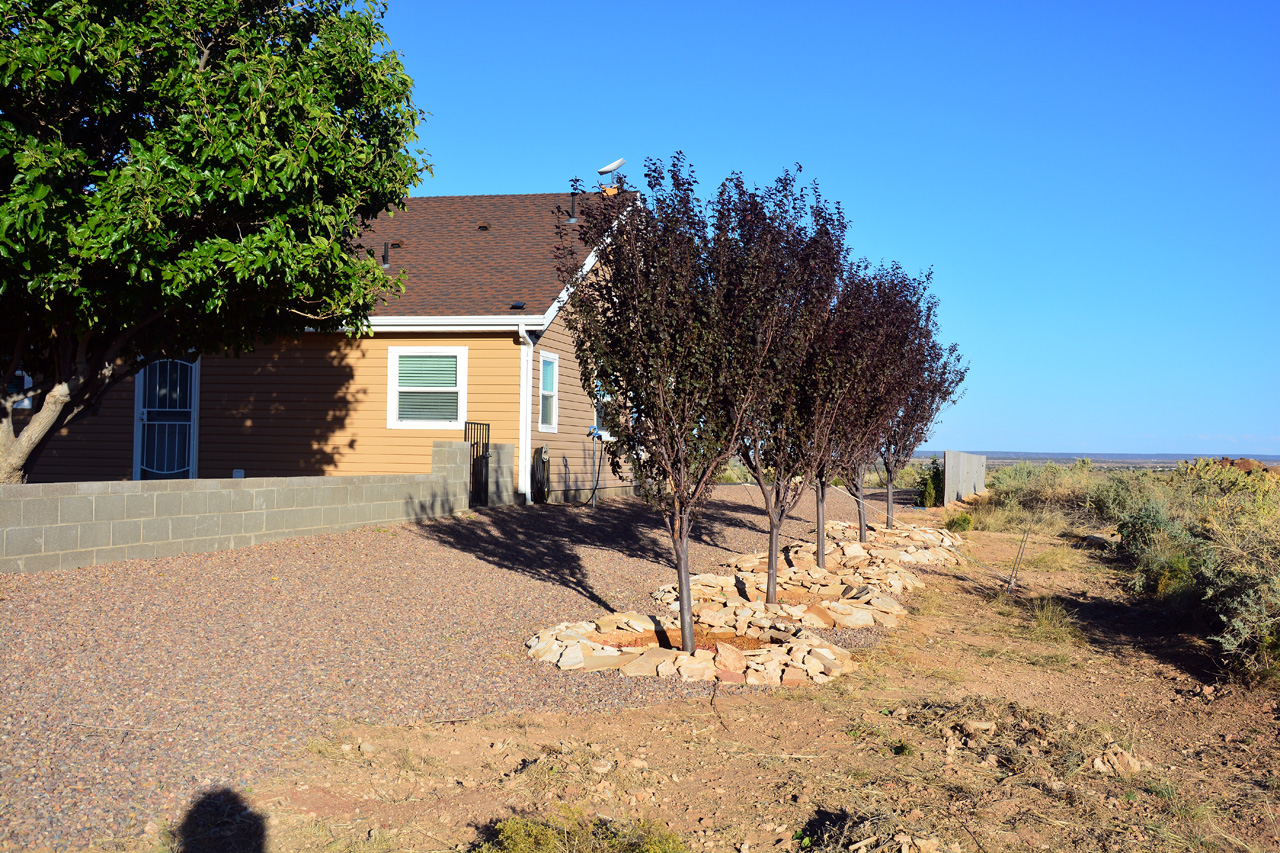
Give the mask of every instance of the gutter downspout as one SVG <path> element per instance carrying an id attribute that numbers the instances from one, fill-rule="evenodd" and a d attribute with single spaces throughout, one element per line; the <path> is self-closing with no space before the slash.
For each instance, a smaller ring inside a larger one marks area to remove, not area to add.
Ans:
<path id="1" fill-rule="evenodd" d="M 521 349 L 519 402 L 520 422 L 518 434 L 518 491 L 523 494 L 527 505 L 532 502 L 531 467 L 531 435 L 533 342 L 526 329 L 525 323 L 518 326 L 518 335 Z"/>

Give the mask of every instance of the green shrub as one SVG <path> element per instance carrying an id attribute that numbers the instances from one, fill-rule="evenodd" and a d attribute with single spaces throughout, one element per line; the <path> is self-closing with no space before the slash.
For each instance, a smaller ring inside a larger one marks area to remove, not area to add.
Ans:
<path id="1" fill-rule="evenodd" d="M 973 526 L 973 517 L 966 512 L 960 512 L 946 519 L 945 525 L 946 529 L 956 532 L 962 532 L 969 531 Z"/>
<path id="2" fill-rule="evenodd" d="M 935 454 L 919 474 L 917 487 L 921 492 L 920 505 L 927 508 L 941 505 L 941 497 L 945 489 L 944 470 L 941 463 Z"/>
<path id="3" fill-rule="evenodd" d="M 685 844 L 675 835 L 664 828 L 648 821 L 607 821 L 599 818 L 592 820 L 577 810 L 567 810 L 558 817 L 542 819 L 515 817 L 500 822 L 494 827 L 496 839 L 476 848 L 476 853 L 688 853 Z"/>
<path id="4" fill-rule="evenodd" d="M 1054 526 L 1075 524 L 1116 525 L 1122 537 L 1117 554 L 1132 570 L 1132 586 L 1137 592 L 1159 598 L 1176 610 L 1199 613 L 1213 628 L 1212 638 L 1247 679 L 1263 680 L 1280 677 L 1280 478 L 1221 467 L 1209 459 L 1180 464 L 1172 473 L 1126 471 L 1098 474 L 1085 459 L 1072 466 L 1018 464 L 996 469 L 988 476 L 989 498 L 973 511 L 973 526 L 980 530 L 1014 531 L 1032 527 L 1048 533 Z"/>

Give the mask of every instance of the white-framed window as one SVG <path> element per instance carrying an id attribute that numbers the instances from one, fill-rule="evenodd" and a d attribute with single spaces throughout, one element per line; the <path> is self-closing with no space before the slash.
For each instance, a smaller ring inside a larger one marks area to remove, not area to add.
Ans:
<path id="1" fill-rule="evenodd" d="M 603 441 L 611 441 L 613 437 L 606 428 L 603 421 L 601 403 L 609 397 L 603 393 L 598 382 L 596 385 L 596 400 L 594 404 L 595 417 L 594 422 L 596 428 L 600 436 Z"/>
<path id="2" fill-rule="evenodd" d="M 539 432 L 554 433 L 558 431 L 558 366 L 559 358 L 557 354 L 542 352 L 540 357 L 539 398 Z"/>
<path id="3" fill-rule="evenodd" d="M 7 394 L 16 394 L 31 388 L 32 384 L 31 378 L 21 370 L 16 370 L 13 375 L 6 390 Z M 28 409 L 32 408 L 32 399 L 30 397 L 14 403 L 12 409 Z"/>
<path id="4" fill-rule="evenodd" d="M 466 420 L 467 374 L 468 349 L 464 347 L 394 346 L 388 348 L 388 429 L 423 429 L 462 430 Z"/>

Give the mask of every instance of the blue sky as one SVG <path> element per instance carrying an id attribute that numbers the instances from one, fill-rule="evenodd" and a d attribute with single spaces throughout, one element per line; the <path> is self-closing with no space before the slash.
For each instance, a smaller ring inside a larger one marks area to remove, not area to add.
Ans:
<path id="1" fill-rule="evenodd" d="M 944 338 L 956 341 L 972 364 L 965 395 L 938 423 L 930 448 L 1081 452 L 1280 453 L 1280 410 L 1276 390 L 1280 297 L 1280 3 L 918 4 L 906 3 L 436 4 L 391 0 L 384 26 L 416 84 L 415 101 L 430 114 L 420 132 L 435 171 L 413 193 L 427 195 L 556 191 L 621 156 L 634 182 L 645 159 L 684 150 L 708 192 L 733 169 L 762 185 L 795 162 L 848 212 L 853 253 L 919 270 L 933 266 Z"/>

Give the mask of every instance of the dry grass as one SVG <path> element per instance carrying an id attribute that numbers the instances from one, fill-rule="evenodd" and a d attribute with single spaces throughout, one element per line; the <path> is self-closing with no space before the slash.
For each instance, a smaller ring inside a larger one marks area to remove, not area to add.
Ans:
<path id="1" fill-rule="evenodd" d="M 1047 595 L 1034 598 L 1026 606 L 1033 623 L 1031 631 L 1033 637 L 1039 641 L 1052 643 L 1075 642 L 1081 638 L 1079 627 L 1073 615 L 1056 596 Z"/>

